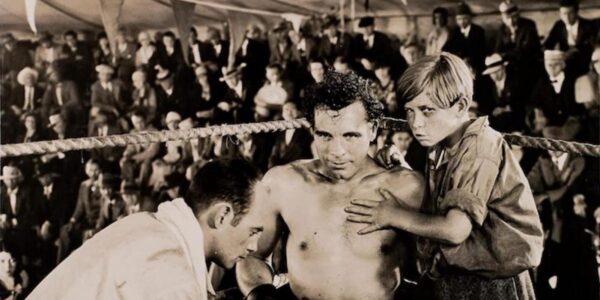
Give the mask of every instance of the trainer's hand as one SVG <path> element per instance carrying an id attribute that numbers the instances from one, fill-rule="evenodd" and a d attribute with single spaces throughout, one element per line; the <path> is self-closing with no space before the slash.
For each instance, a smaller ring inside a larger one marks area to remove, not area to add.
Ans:
<path id="1" fill-rule="evenodd" d="M 389 229 L 394 218 L 397 218 L 402 209 L 396 198 L 392 193 L 385 189 L 379 189 L 378 191 L 384 200 L 379 201 L 367 200 L 351 200 L 352 205 L 345 208 L 345 212 L 349 214 L 347 217 L 347 221 L 355 223 L 360 223 L 369 224 L 357 232 L 362 235 L 380 230 Z"/>
<path id="2" fill-rule="evenodd" d="M 377 152 L 375 156 L 375 160 L 382 166 L 388 169 L 392 168 L 399 165 L 403 166 L 408 167 L 408 163 L 404 159 L 403 155 L 402 155 L 397 147 L 393 145 L 386 145 Z"/>

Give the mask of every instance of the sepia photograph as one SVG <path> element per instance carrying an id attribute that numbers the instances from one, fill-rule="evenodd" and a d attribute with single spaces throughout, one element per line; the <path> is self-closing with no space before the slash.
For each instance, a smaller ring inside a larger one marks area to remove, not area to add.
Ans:
<path id="1" fill-rule="evenodd" d="M 0 300 L 435 300 L 600 300 L 600 1 L 589 0 L 0 0 Z"/>

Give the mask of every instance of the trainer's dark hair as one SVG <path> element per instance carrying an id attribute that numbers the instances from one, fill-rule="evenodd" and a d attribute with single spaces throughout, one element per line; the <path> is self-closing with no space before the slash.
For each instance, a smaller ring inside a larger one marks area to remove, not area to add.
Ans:
<path id="1" fill-rule="evenodd" d="M 185 198 L 186 203 L 191 207 L 195 214 L 218 202 L 226 202 L 232 204 L 235 217 L 231 224 L 236 226 L 247 212 L 250 205 L 255 184 L 262 176 L 260 170 L 251 163 L 242 159 L 227 159 L 225 160 L 215 160 L 207 163 L 194 174 Z"/>
<path id="2" fill-rule="evenodd" d="M 340 110 L 348 106 L 357 101 L 362 103 L 367 113 L 367 120 L 371 122 L 374 121 L 379 121 L 383 114 L 383 104 L 377 98 L 374 93 L 374 83 L 357 75 L 353 72 L 347 74 L 343 74 L 332 71 L 327 71 L 322 82 L 314 84 L 308 88 L 305 101 L 303 101 L 302 109 L 303 113 L 310 122 L 314 124 L 314 114 L 316 109 Z"/>

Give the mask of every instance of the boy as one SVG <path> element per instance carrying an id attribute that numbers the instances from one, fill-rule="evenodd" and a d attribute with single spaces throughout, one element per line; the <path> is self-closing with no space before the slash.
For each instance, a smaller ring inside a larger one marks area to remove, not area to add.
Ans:
<path id="1" fill-rule="evenodd" d="M 388 191 L 382 190 L 383 201 L 355 200 L 346 209 L 349 221 L 369 224 L 358 233 L 365 234 L 378 230 L 395 228 L 408 231 L 420 237 L 417 244 L 422 269 L 432 279 L 434 299 L 531 299 L 535 298 L 527 270 L 539 265 L 543 243 L 543 233 L 533 197 L 526 178 L 501 135 L 487 125 L 487 118 L 469 119 L 468 110 L 472 100 L 473 82 L 468 67 L 460 58 L 447 52 L 436 56 L 427 56 L 408 69 L 399 82 L 400 97 L 404 100 L 407 119 L 415 137 L 420 144 L 430 149 L 427 171 L 429 193 L 420 212 L 400 207 Z"/>

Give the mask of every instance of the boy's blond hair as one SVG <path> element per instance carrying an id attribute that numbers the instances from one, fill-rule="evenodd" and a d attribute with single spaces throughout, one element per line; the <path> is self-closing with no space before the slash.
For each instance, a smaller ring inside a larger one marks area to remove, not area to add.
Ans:
<path id="1" fill-rule="evenodd" d="M 416 63 L 408 68 L 404 73 L 400 79 L 398 88 L 400 99 L 406 103 L 411 101 L 419 95 L 424 92 L 428 95 L 435 104 L 441 108 L 448 108 L 455 104 L 461 98 L 465 98 L 471 105 L 473 94 L 473 79 L 472 74 L 464 61 L 457 56 L 443 51 L 441 54 L 423 57 Z"/>

